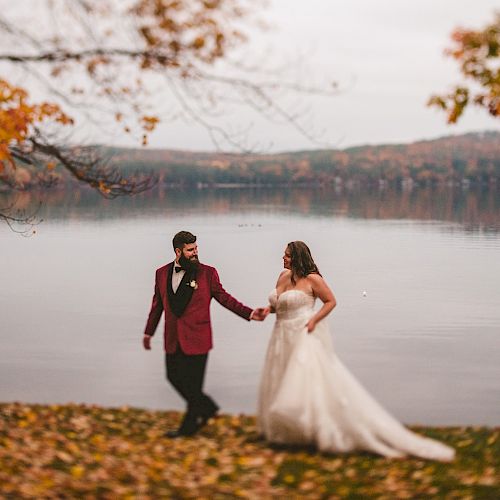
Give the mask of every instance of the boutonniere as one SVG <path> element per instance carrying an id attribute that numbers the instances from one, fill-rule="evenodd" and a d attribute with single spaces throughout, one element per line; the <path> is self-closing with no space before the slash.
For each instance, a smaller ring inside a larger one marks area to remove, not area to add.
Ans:
<path id="1" fill-rule="evenodd" d="M 191 288 L 195 290 L 198 289 L 198 282 L 197 284 L 196 280 L 191 280 L 187 285 L 191 287 Z"/>

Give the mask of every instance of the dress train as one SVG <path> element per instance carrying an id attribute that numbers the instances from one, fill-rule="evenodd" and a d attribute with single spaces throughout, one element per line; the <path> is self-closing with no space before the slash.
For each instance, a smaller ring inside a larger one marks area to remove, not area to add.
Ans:
<path id="1" fill-rule="evenodd" d="M 271 292 L 270 302 L 276 311 L 276 320 L 268 348 L 260 385 L 258 409 L 258 424 L 260 432 L 272 443 L 314 445 L 321 451 L 343 453 L 358 450 L 371 451 L 386 457 L 400 457 L 411 455 L 427 459 L 449 461 L 454 458 L 455 450 L 442 443 L 419 435 L 406 428 L 376 401 L 349 371 L 335 354 L 328 327 L 325 321 L 319 322 L 312 333 L 308 334 L 305 324 L 314 313 L 314 298 L 301 290 L 288 290 L 277 296 L 276 291 Z"/>

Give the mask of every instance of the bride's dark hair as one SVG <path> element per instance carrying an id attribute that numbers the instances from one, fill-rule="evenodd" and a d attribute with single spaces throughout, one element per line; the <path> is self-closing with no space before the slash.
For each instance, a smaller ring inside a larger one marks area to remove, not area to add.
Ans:
<path id="1" fill-rule="evenodd" d="M 295 286 L 296 278 L 303 278 L 310 274 L 316 274 L 321 275 L 317 266 L 314 261 L 309 248 L 303 241 L 296 241 L 288 243 L 287 248 L 290 254 L 291 260 L 291 268 L 292 274 L 291 281 Z"/>

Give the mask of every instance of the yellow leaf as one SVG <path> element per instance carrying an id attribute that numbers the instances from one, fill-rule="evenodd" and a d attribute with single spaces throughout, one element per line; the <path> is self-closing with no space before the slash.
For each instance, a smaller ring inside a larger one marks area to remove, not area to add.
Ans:
<path id="1" fill-rule="evenodd" d="M 103 436 L 99 434 L 94 434 L 90 439 L 91 443 L 95 445 L 98 445 L 104 442 L 104 437 Z"/>
<path id="2" fill-rule="evenodd" d="M 493 434 L 493 435 L 488 438 L 487 443 L 489 445 L 491 445 L 495 443 L 499 435 L 499 433 L 497 432 Z"/>
<path id="3" fill-rule="evenodd" d="M 81 465 L 76 465 L 72 467 L 71 467 L 70 471 L 72 476 L 77 479 L 79 479 L 84 474 L 85 470 Z"/>

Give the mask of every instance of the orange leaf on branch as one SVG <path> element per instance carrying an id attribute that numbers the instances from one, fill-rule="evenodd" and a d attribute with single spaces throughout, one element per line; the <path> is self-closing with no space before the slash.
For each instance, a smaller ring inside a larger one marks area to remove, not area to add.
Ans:
<path id="1" fill-rule="evenodd" d="M 155 128 L 156 126 L 159 122 L 159 118 L 155 116 L 144 116 L 141 118 L 142 128 L 147 132 L 152 132 Z"/>
<path id="2" fill-rule="evenodd" d="M 51 120 L 59 123 L 63 125 L 69 125 L 73 124 L 72 118 L 65 114 L 57 104 L 44 102 L 40 104 L 27 104 L 28 94 L 24 89 L 12 85 L 5 80 L 0 79 L 0 161 L 6 161 L 15 169 L 15 162 L 10 149 L 12 147 L 23 147 L 30 137 L 34 132 L 35 128 L 45 121 Z"/>
<path id="3" fill-rule="evenodd" d="M 443 96 L 432 96 L 428 102 L 428 106 L 436 106 L 448 112 L 448 123 L 456 123 L 463 113 L 467 106 L 471 103 L 486 110 L 492 117 L 500 117 L 500 69 L 498 60 L 500 53 L 500 13 L 496 13 L 493 23 L 480 30 L 472 30 L 458 29 L 450 36 L 455 45 L 451 48 L 446 50 L 445 54 L 455 59 L 460 65 L 460 70 L 464 78 L 479 85 L 480 89 L 474 93 L 472 87 L 461 85 L 452 92 Z"/>

